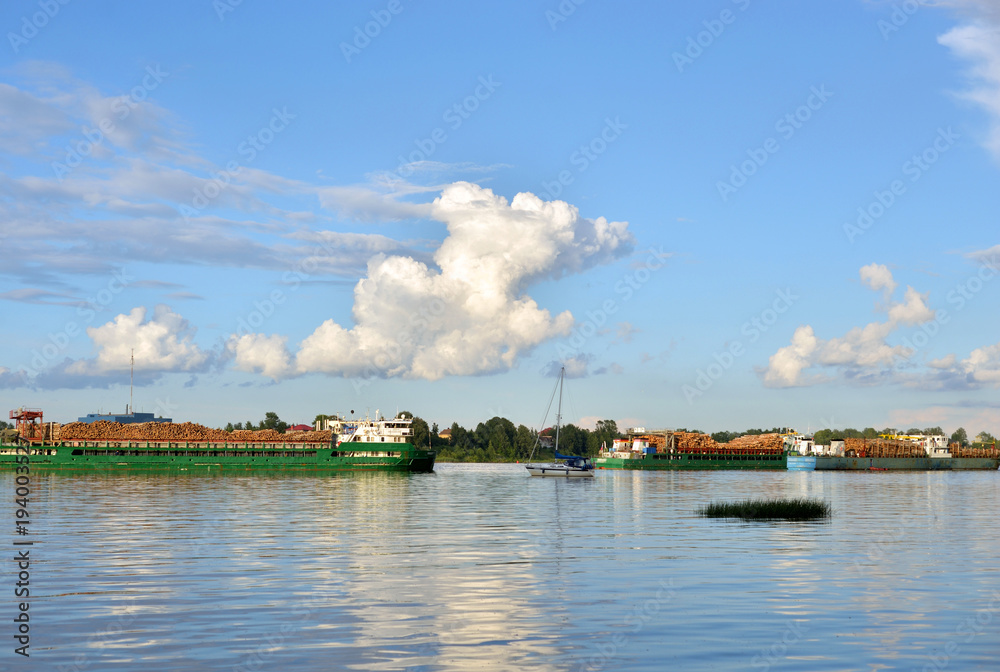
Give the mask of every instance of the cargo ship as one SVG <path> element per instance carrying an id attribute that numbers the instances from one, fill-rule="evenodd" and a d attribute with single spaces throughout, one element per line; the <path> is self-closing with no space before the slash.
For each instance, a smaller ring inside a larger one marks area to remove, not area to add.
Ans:
<path id="1" fill-rule="evenodd" d="M 615 439 L 610 447 L 603 446 L 594 462 L 596 469 L 649 470 L 726 470 L 737 469 L 760 470 L 785 470 L 787 455 L 780 435 L 763 435 L 759 437 L 741 437 L 728 444 L 718 444 L 707 435 L 667 430 L 648 431 L 641 427 L 628 429 L 625 439 Z"/>
<path id="2" fill-rule="evenodd" d="M 15 430 L 6 430 L 0 441 L 0 468 L 14 468 L 27 462 L 32 469 L 135 469 L 152 468 L 220 470 L 230 472 L 256 470 L 372 471 L 433 472 L 436 452 L 413 446 L 412 417 L 361 419 L 331 418 L 328 431 L 280 434 L 272 430 L 225 432 L 187 423 L 163 423 L 125 424 L 101 421 L 92 424 L 72 423 L 61 427 L 42 423 L 42 411 L 35 409 L 18 409 L 9 415 L 18 422 Z"/>
<path id="3" fill-rule="evenodd" d="M 948 445 L 944 437 L 926 436 L 905 437 L 885 435 L 874 439 L 845 439 L 841 441 L 833 441 L 829 447 L 813 453 L 789 458 L 789 469 L 825 471 L 928 471 L 951 470 L 997 470 L 1000 465 L 1000 452 L 995 446 L 988 448 L 963 448 L 957 445 Z M 810 446 L 813 452 L 818 448 Z"/>

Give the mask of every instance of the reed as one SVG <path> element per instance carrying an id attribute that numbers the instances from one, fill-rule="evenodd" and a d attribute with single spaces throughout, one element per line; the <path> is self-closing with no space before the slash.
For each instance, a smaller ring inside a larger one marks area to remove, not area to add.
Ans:
<path id="1" fill-rule="evenodd" d="M 811 520 L 831 517 L 832 509 L 830 504 L 821 500 L 813 500 L 806 498 L 785 498 L 783 499 L 749 499 L 737 502 L 712 502 L 698 510 L 699 514 L 706 517 L 727 518 L 738 518 L 746 520 Z"/>

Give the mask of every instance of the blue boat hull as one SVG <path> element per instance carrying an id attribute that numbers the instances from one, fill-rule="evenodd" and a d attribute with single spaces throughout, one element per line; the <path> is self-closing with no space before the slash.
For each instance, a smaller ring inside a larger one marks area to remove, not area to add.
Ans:
<path id="1" fill-rule="evenodd" d="M 787 458 L 787 467 L 788 471 L 814 471 L 816 468 L 817 460 L 817 456 L 811 456 L 789 455 Z"/>

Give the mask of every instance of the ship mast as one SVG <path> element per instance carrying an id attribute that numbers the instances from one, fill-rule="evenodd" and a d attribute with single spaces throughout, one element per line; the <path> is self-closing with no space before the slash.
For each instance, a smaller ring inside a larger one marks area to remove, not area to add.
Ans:
<path id="1" fill-rule="evenodd" d="M 558 455 L 558 448 L 559 434 L 561 422 L 561 409 L 563 386 L 563 380 L 565 372 L 565 367 L 562 367 L 560 372 L 559 385 L 559 401 L 556 418 L 556 432 L 554 454 Z"/>

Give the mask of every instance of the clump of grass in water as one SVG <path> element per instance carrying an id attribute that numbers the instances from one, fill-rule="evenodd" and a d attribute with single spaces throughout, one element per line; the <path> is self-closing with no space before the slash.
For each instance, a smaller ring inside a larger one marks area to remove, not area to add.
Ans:
<path id="1" fill-rule="evenodd" d="M 770 499 L 749 499 L 738 502 L 713 502 L 698 510 L 699 514 L 706 517 L 737 518 L 748 520 L 809 520 L 830 517 L 832 509 L 829 503 L 819 500 L 811 500 L 806 498 Z"/>

